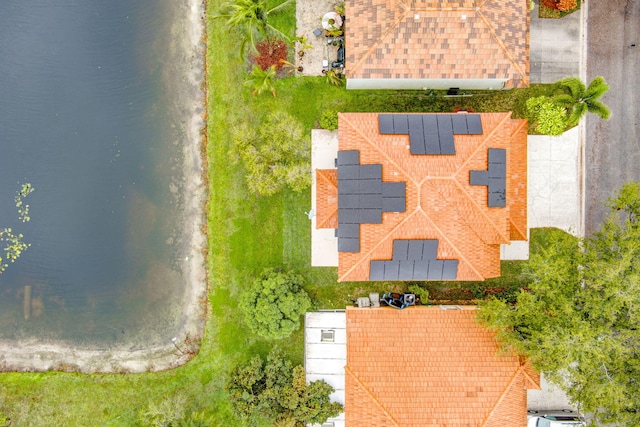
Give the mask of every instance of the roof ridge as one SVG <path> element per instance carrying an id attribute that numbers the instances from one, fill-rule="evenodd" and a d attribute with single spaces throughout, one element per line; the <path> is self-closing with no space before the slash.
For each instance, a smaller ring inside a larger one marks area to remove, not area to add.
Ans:
<path id="1" fill-rule="evenodd" d="M 401 2 L 396 2 L 399 6 L 405 10 L 389 27 L 372 45 L 365 53 L 355 65 L 352 70 L 347 70 L 347 74 L 351 74 L 361 66 L 371 54 L 375 48 L 380 45 L 385 38 L 398 27 L 399 23 L 406 17 L 411 10 L 412 9 Z"/>
<path id="2" fill-rule="evenodd" d="M 443 240 L 447 242 L 459 256 L 459 261 L 464 261 L 478 276 L 480 280 L 484 280 L 484 275 L 479 272 L 475 267 L 458 249 L 457 245 L 453 244 L 447 236 L 428 215 L 427 212 L 421 209 L 425 216 L 432 225 L 437 231 Z M 434 178 L 437 179 L 443 179 L 455 181 L 456 180 L 452 178 L 443 177 L 441 178 Z M 437 190 L 443 198 L 445 200 L 447 200 L 444 194 Z"/>
<path id="3" fill-rule="evenodd" d="M 382 411 L 388 419 L 392 422 L 395 427 L 400 427 L 398 423 L 395 419 L 382 404 L 373 394 L 351 369 L 347 364 L 345 367 L 345 372 L 349 374 L 364 390 L 371 399 Z"/>
<path id="4" fill-rule="evenodd" d="M 523 240 L 528 240 L 527 237 L 527 235 L 517 226 L 511 218 L 510 219 L 509 221 L 511 230 L 515 231 L 522 239 Z M 517 239 L 509 239 L 512 240 L 519 240 Z"/>
<path id="5" fill-rule="evenodd" d="M 480 205 L 467 193 L 463 187 L 457 180 L 453 180 L 453 181 L 463 194 L 463 195 L 480 213 L 486 220 L 496 231 L 505 241 L 500 243 L 509 243 L 511 239 L 505 236 L 507 235 L 500 230 L 500 229 L 484 211 Z"/>
<path id="6" fill-rule="evenodd" d="M 537 380 L 531 377 L 529 373 L 527 368 L 531 369 L 529 370 L 534 370 L 533 366 L 527 361 L 525 363 L 521 365 L 523 369 L 523 373 L 528 381 L 529 382 L 536 387 L 533 389 L 541 390 L 539 374 Z M 534 373 L 536 373 L 535 370 Z"/>
<path id="7" fill-rule="evenodd" d="M 482 12 L 482 9 L 489 0 L 485 0 L 480 7 L 478 7 L 477 13 L 480 18 L 486 25 L 492 37 L 498 44 L 511 64 L 520 76 L 523 81 L 528 85 L 528 78 L 525 73 L 521 69 L 508 50 L 500 38 L 499 38 L 490 22 L 484 15 Z"/>
<path id="8" fill-rule="evenodd" d="M 485 427 L 490 420 L 492 416 L 505 398 L 508 393 L 511 389 L 515 381 L 524 370 L 524 365 L 520 365 L 510 380 L 507 384 L 505 388 L 493 407 L 489 412 L 480 427 Z"/>
<path id="9" fill-rule="evenodd" d="M 495 134 L 498 129 L 502 126 L 506 119 L 511 120 L 511 116 L 509 112 L 504 112 L 502 113 L 488 113 L 491 114 L 502 114 L 504 115 L 503 119 L 494 126 L 490 133 L 487 134 L 483 139 L 481 143 L 477 147 L 467 158 L 457 170 L 454 174 L 456 177 L 471 160 L 474 159 L 475 154 L 483 148 L 486 148 L 488 143 L 489 138 Z M 510 133 L 510 138 L 512 135 Z M 482 135 L 484 136 L 484 132 Z"/>

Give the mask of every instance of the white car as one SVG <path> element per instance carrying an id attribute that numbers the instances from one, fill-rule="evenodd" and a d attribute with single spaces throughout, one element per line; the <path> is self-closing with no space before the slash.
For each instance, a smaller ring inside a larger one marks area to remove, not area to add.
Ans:
<path id="1" fill-rule="evenodd" d="M 529 410 L 527 427 L 586 427 L 585 419 L 577 413 L 571 410 L 547 411 L 542 412 Z"/>

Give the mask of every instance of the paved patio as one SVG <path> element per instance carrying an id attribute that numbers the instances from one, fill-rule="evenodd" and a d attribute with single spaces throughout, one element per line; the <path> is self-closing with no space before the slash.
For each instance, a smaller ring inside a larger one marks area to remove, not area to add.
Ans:
<path id="1" fill-rule="evenodd" d="M 327 43 L 327 38 L 323 34 L 316 36 L 313 31 L 317 29 L 322 31 L 322 17 L 328 12 L 334 11 L 334 7 L 337 2 L 336 0 L 301 0 L 296 3 L 296 18 L 297 24 L 296 35 L 306 37 L 307 43 L 313 47 L 307 49 L 302 57 L 296 54 L 296 66 L 303 66 L 303 71 L 297 73 L 303 76 L 318 76 L 322 75 L 323 67 L 323 61 L 335 61 L 337 57 L 337 47 Z M 300 50 L 301 45 L 297 42 L 296 51 Z"/>

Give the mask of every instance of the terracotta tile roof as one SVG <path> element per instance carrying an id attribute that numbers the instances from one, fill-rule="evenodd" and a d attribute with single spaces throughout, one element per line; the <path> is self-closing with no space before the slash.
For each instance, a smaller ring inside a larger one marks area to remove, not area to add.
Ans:
<path id="1" fill-rule="evenodd" d="M 338 224 L 337 209 L 338 211 L 337 181 L 337 169 L 331 169 L 329 170 L 316 170 L 316 228 L 337 228 Z"/>
<path id="2" fill-rule="evenodd" d="M 469 79 L 508 79 L 506 87 L 529 86 L 529 14 L 526 1 L 522 0 L 347 0 L 345 4 L 346 10 L 346 27 L 345 38 L 347 78 L 419 78 L 442 79 L 450 78 Z"/>
<path id="3" fill-rule="evenodd" d="M 345 420 L 348 427 L 430 427 L 468 427 L 495 426 L 524 427 L 526 423 L 528 387 L 539 389 L 539 377 L 519 356 L 501 353 L 493 333 L 475 323 L 475 310 L 442 310 L 437 307 L 420 306 L 402 310 L 388 308 L 368 309 L 347 308 L 347 353 L 345 405 Z"/>
<path id="4" fill-rule="evenodd" d="M 527 208 L 526 196 L 527 180 L 527 121 L 510 119 L 510 113 L 481 113 L 483 135 L 454 135 L 456 155 L 411 155 L 408 150 L 409 135 L 380 135 L 378 129 L 378 113 L 340 113 L 339 118 L 339 150 L 360 150 L 360 164 L 382 164 L 382 177 L 385 182 L 406 182 L 406 213 L 382 213 L 382 224 L 360 224 L 360 252 L 339 252 L 338 281 L 369 281 L 370 260 L 392 260 L 394 239 L 439 239 L 437 259 L 459 259 L 457 280 L 482 280 L 500 275 L 500 243 L 527 239 Z M 469 170 L 487 170 L 488 148 L 501 148 L 507 151 L 507 204 L 506 208 L 490 208 L 487 204 L 487 186 L 470 186 Z M 335 207 L 329 207 L 327 196 L 317 196 L 318 219 L 324 221 L 325 212 L 335 212 Z M 319 188 L 318 195 L 327 193 Z"/>

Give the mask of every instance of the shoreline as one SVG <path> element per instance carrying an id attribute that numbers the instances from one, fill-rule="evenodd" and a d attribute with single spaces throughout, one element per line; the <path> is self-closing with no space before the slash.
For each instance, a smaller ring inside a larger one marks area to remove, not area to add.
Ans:
<path id="1" fill-rule="evenodd" d="M 206 247 L 207 240 L 205 207 L 207 202 L 206 163 L 203 153 L 206 146 L 206 94 L 205 64 L 206 46 L 204 19 L 206 0 L 188 0 L 186 5 L 180 6 L 186 13 L 180 13 L 172 26 L 178 25 L 177 31 L 184 32 L 174 47 L 176 55 L 183 56 L 185 69 L 180 76 L 184 84 L 188 85 L 188 93 L 180 94 L 189 99 L 198 98 L 196 102 L 184 104 L 186 120 L 182 124 L 185 140 L 183 155 L 182 189 L 184 193 L 182 230 L 188 238 L 184 248 L 187 256 L 181 270 L 185 285 L 182 304 L 176 305 L 181 308 L 180 327 L 175 334 L 176 338 L 163 345 L 148 346 L 144 349 L 139 343 L 105 348 L 34 339 L 20 340 L 0 340 L 0 372 L 60 371 L 90 373 L 131 373 L 154 372 L 171 369 L 185 364 L 198 353 L 200 341 L 204 334 L 207 312 L 207 296 Z"/>

